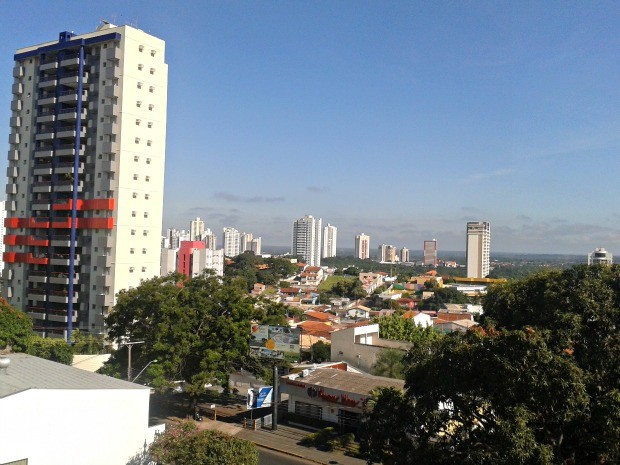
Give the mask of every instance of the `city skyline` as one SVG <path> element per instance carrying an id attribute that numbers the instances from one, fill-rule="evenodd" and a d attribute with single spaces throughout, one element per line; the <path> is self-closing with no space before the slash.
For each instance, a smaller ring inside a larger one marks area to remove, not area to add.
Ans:
<path id="1" fill-rule="evenodd" d="M 566 253 L 585 254 L 600 246 L 614 252 L 620 248 L 620 209 L 613 201 L 620 193 L 613 177 L 618 167 L 618 91 L 615 87 L 620 70 L 616 57 L 620 6 L 610 2 L 587 4 L 559 2 L 540 4 L 434 4 L 272 3 L 244 5 L 189 2 L 183 10 L 166 3 L 112 1 L 92 12 L 72 8 L 77 2 L 26 2 L 32 15 L 22 15 L 22 9 L 9 9 L 0 21 L 4 38 L 0 46 L 0 87 L 10 89 L 13 52 L 23 44 L 45 42 L 62 30 L 91 32 L 103 17 L 118 25 L 130 23 L 166 41 L 170 67 L 167 152 L 163 229 L 186 226 L 191 218 L 199 217 L 215 232 L 227 225 L 262 236 L 264 245 L 288 245 L 291 220 L 309 212 L 338 226 L 339 247 L 349 248 L 361 230 L 372 236 L 374 244 L 387 243 L 419 250 L 423 241 L 436 237 L 443 250 L 464 250 L 463 223 L 483 219 L 494 224 L 492 252 Z M 0 99 L 8 121 L 11 96 L 6 90 Z"/>

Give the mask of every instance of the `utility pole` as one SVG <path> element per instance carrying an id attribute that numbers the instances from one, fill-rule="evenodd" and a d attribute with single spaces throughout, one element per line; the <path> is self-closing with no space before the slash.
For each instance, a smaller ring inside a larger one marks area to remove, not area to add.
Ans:
<path id="1" fill-rule="evenodd" d="M 132 365 L 132 357 L 131 359 L 132 349 L 133 345 L 146 343 L 144 342 L 146 341 L 125 341 L 127 342 L 122 342 L 121 345 L 123 345 L 127 346 L 128 350 L 128 361 L 127 376 L 127 380 L 131 382 L 132 381 L 131 377 L 132 371 L 131 363 Z"/>
<path id="2" fill-rule="evenodd" d="M 277 430 L 278 422 L 277 418 L 278 412 L 279 396 L 278 375 L 279 377 L 278 371 L 278 367 L 274 362 L 273 371 L 273 381 L 272 404 L 272 430 Z"/>

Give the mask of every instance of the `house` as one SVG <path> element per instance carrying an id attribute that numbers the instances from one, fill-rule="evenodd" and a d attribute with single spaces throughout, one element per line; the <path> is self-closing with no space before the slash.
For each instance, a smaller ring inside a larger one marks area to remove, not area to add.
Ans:
<path id="1" fill-rule="evenodd" d="M 412 347 L 412 343 L 386 340 L 379 337 L 379 324 L 371 324 L 361 323 L 342 330 L 331 332 L 331 361 L 343 361 L 348 363 L 352 366 L 370 372 L 374 367 L 378 354 L 385 349 L 396 349 L 406 351 Z"/>
<path id="2" fill-rule="evenodd" d="M 371 314 L 371 308 L 361 305 L 356 305 L 346 311 L 346 315 L 348 318 L 363 319 L 369 319 Z"/>
<path id="3" fill-rule="evenodd" d="M 266 288 L 265 284 L 259 283 L 255 283 L 251 292 L 252 295 L 260 295 L 265 292 Z"/>
<path id="4" fill-rule="evenodd" d="M 72 465 L 125 465 L 152 441 L 155 433 L 163 431 L 163 425 L 149 428 L 149 412 L 150 388 L 28 355 L 19 353 L 0 356 L 0 383 L 0 436 L 2 443 L 0 450 L 0 463 L 39 465 L 55 464 Z"/>
<path id="5" fill-rule="evenodd" d="M 337 323 L 341 320 L 337 316 L 324 312 L 312 310 L 308 310 L 304 312 L 307 321 L 316 321 L 325 323 L 329 324 L 333 323 Z"/>
<path id="6" fill-rule="evenodd" d="M 428 327 L 433 325 L 432 317 L 429 314 L 418 311 L 408 311 L 403 314 L 403 318 L 412 319 L 417 326 L 424 328 Z"/>
<path id="7" fill-rule="evenodd" d="M 312 266 L 308 266 L 301 272 L 300 276 L 302 285 L 311 286 L 318 286 L 326 277 L 324 270 L 320 267 Z"/>
<path id="8" fill-rule="evenodd" d="M 313 321 L 304 321 L 297 324 L 297 328 L 298 327 L 302 328 L 302 335 L 309 335 L 325 339 L 326 340 L 331 340 L 331 334 L 334 329 L 331 325 L 323 322 Z"/>

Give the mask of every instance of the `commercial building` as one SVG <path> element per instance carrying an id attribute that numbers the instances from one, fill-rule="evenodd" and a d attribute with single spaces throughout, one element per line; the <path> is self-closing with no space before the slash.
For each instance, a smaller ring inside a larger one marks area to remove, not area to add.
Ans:
<path id="1" fill-rule="evenodd" d="M 362 233 L 355 237 L 355 258 L 364 259 L 370 259 L 370 236 Z"/>
<path id="2" fill-rule="evenodd" d="M 202 221 L 198 216 L 194 220 L 190 221 L 189 241 L 193 241 L 202 240 L 205 229 L 204 221 Z"/>
<path id="3" fill-rule="evenodd" d="M 438 267 L 437 248 L 437 241 L 438 240 L 434 239 L 429 241 L 424 241 L 423 256 L 423 265 L 427 266 Z"/>
<path id="4" fill-rule="evenodd" d="M 302 257 L 305 262 L 311 266 L 320 266 L 321 260 L 322 229 L 321 225 L 322 221 L 320 218 L 315 218 L 310 215 L 305 215 L 304 217 L 293 222 L 292 233 L 292 244 L 291 251 L 292 255 L 296 255 Z"/>
<path id="5" fill-rule="evenodd" d="M 337 228 L 331 224 L 327 224 L 323 231 L 323 243 L 322 258 L 336 257 L 337 237 Z"/>
<path id="6" fill-rule="evenodd" d="M 588 254 L 588 265 L 606 264 L 613 265 L 613 255 L 609 252 L 607 252 L 605 248 L 596 248 L 594 251 Z"/>
<path id="7" fill-rule="evenodd" d="M 224 227 L 223 230 L 223 236 L 222 247 L 224 251 L 224 255 L 228 257 L 234 257 L 240 254 L 240 235 L 239 231 L 231 227 Z"/>
<path id="8" fill-rule="evenodd" d="M 129 26 L 118 27 L 106 23 L 91 33 L 76 35 L 71 32 L 60 32 L 58 40 L 17 50 L 14 59 L 7 183 L 4 287 L 3 293 L 10 304 L 27 312 L 34 319 L 34 330 L 42 336 L 67 337 L 73 327 L 96 333 L 104 332 L 104 319 L 115 303 L 118 290 L 139 285 L 140 281 L 159 275 L 166 135 L 167 72 L 164 41 Z"/>
<path id="9" fill-rule="evenodd" d="M 466 232 L 467 232 L 466 247 L 467 278 L 484 278 L 489 274 L 490 268 L 490 243 L 491 235 L 489 222 L 468 222 Z"/>
<path id="10" fill-rule="evenodd" d="M 10 354 L 0 357 L 0 367 L 7 363 L 7 368 L 0 368 L 0 409 L 2 416 L 0 423 L 0 435 L 2 442 L 0 449 L 0 464 L 33 465 L 62 464 L 67 465 L 124 465 L 131 462 L 153 439 L 155 434 L 164 430 L 164 425 L 149 427 L 149 411 L 150 391 L 148 387 L 109 377 L 24 354 Z"/>

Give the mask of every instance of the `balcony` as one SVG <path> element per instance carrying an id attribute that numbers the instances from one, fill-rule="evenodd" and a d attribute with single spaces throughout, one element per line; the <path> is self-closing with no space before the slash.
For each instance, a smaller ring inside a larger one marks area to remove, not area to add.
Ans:
<path id="1" fill-rule="evenodd" d="M 53 284 L 68 285 L 69 283 L 69 277 L 67 273 L 65 273 L 53 272 L 49 278 L 49 282 Z M 75 274 L 74 277 L 74 281 L 73 279 L 74 285 L 80 284 L 79 283 L 79 274 Z"/>
<path id="2" fill-rule="evenodd" d="M 8 155 L 7 157 L 9 161 L 15 161 L 19 160 L 19 151 L 15 149 L 12 149 L 8 151 Z"/>
<path id="3" fill-rule="evenodd" d="M 57 183 L 55 190 L 57 192 L 73 192 L 73 181 L 61 181 Z M 83 181 L 78 181 L 78 185 L 77 188 L 78 192 L 82 192 L 83 188 Z"/>
<path id="4" fill-rule="evenodd" d="M 110 275 L 106 275 L 100 274 L 96 276 L 95 282 L 97 286 L 102 287 L 110 287 L 112 283 L 112 276 Z"/>
<path id="5" fill-rule="evenodd" d="M 104 75 L 105 79 L 113 79 L 115 76 L 116 72 L 116 68 L 113 66 L 109 66 L 105 68 Z"/>
<path id="6" fill-rule="evenodd" d="M 10 127 L 15 128 L 19 128 L 21 125 L 21 121 L 22 121 L 21 117 L 17 116 L 12 116 L 10 119 Z"/>
<path id="7" fill-rule="evenodd" d="M 118 162 L 115 160 L 107 160 L 102 162 L 102 171 L 106 172 L 110 172 L 113 173 L 117 171 L 118 167 Z"/>
<path id="8" fill-rule="evenodd" d="M 108 135 L 117 134 L 119 130 L 118 128 L 119 126 L 117 122 L 112 122 L 110 123 L 104 123 L 102 126 L 102 131 L 104 135 Z"/>
<path id="9" fill-rule="evenodd" d="M 45 312 L 45 308 L 43 307 L 30 307 L 27 312 L 30 317 L 34 320 L 44 320 L 46 319 Z"/>
<path id="10" fill-rule="evenodd" d="M 118 97 L 119 93 L 119 86 L 109 85 L 104 87 L 103 95 L 105 98 L 109 98 Z"/>
<path id="11" fill-rule="evenodd" d="M 34 283 L 45 283 L 49 280 L 45 272 L 30 272 L 28 276 L 28 281 Z"/>
<path id="12" fill-rule="evenodd" d="M 74 128 L 70 129 L 60 128 L 57 133 L 56 136 L 58 138 L 70 138 L 75 139 L 77 134 L 77 132 Z M 86 129 L 87 128 L 83 127 L 81 128 L 80 137 L 82 138 L 86 137 Z"/>
<path id="13" fill-rule="evenodd" d="M 96 295 L 96 305 L 106 307 L 112 306 L 114 305 L 114 301 L 113 296 L 101 294 Z"/>
<path id="14" fill-rule="evenodd" d="M 39 70 L 42 71 L 54 70 L 58 68 L 58 64 L 56 56 L 51 59 L 49 59 L 39 65 Z"/>
<path id="15" fill-rule="evenodd" d="M 17 194 L 17 185 L 12 183 L 6 185 L 6 193 L 9 194 Z"/>
<path id="16" fill-rule="evenodd" d="M 106 60 L 116 60 L 120 59 L 120 49 L 116 47 L 110 47 L 105 50 L 105 56 Z"/>
<path id="17" fill-rule="evenodd" d="M 52 112 L 46 112 L 42 113 L 39 113 L 39 114 L 36 119 L 37 124 L 38 123 L 50 123 L 55 121 L 56 117 L 54 113 Z"/>
<path id="18" fill-rule="evenodd" d="M 77 87 L 80 79 L 79 72 L 72 72 L 74 73 L 69 73 L 62 76 L 58 82 L 62 85 L 69 86 L 73 86 Z M 88 83 L 88 78 L 89 72 L 84 72 L 82 79 L 82 84 L 85 85 Z"/>
<path id="19" fill-rule="evenodd" d="M 56 168 L 55 172 L 58 174 L 73 174 L 74 172 L 74 165 L 71 161 L 70 163 L 59 163 Z M 78 169 L 78 173 L 81 174 L 84 172 L 84 164 L 80 162 Z"/>
<path id="20" fill-rule="evenodd" d="M 59 156 L 73 156 L 76 154 L 75 145 L 73 144 L 62 144 L 57 147 L 56 151 L 56 155 Z M 80 151 L 79 155 L 84 155 L 85 147 L 84 145 L 80 145 Z"/>
<path id="21" fill-rule="evenodd" d="M 64 120 L 73 120 L 73 121 L 77 119 L 77 109 L 73 108 L 63 109 L 58 112 L 57 118 L 59 121 Z M 82 108 L 81 118 L 80 119 L 84 120 L 87 116 L 88 109 Z"/>
<path id="22" fill-rule="evenodd" d="M 7 167 L 7 177 L 11 178 L 15 178 L 18 177 L 18 167 L 14 166 L 11 166 Z"/>
<path id="23" fill-rule="evenodd" d="M 25 73 L 25 69 L 24 66 L 19 65 L 15 65 L 13 69 L 13 77 L 17 78 L 21 78 L 23 77 Z"/>
<path id="24" fill-rule="evenodd" d="M 69 102 L 76 103 L 78 100 L 78 95 L 77 90 L 71 90 L 69 91 L 65 91 L 60 93 L 58 99 L 58 103 L 65 103 Z M 83 90 L 82 95 L 82 102 L 86 102 L 88 97 L 88 91 Z"/>
<path id="25" fill-rule="evenodd" d="M 12 93 L 15 95 L 19 95 L 23 94 L 23 87 L 24 87 L 22 83 L 14 83 L 12 86 Z"/>
<path id="26" fill-rule="evenodd" d="M 31 209 L 34 211 L 49 211 L 50 209 L 50 204 L 49 200 L 45 201 L 46 200 L 34 200 L 32 204 Z"/>
<path id="27" fill-rule="evenodd" d="M 36 182 L 32 183 L 32 192 L 37 193 L 51 193 L 52 189 L 52 183 L 50 182 Z"/>
<path id="28" fill-rule="evenodd" d="M 16 100 L 12 100 L 11 105 L 11 110 L 14 111 L 21 111 L 23 106 L 22 101 L 23 100 L 17 99 Z"/>
<path id="29" fill-rule="evenodd" d="M 52 265 L 69 266 L 70 264 L 70 255 L 66 254 L 52 254 L 50 260 L 50 264 Z M 79 265 L 80 259 L 79 255 L 75 255 L 74 261 L 74 265 Z"/>
<path id="30" fill-rule="evenodd" d="M 104 109 L 103 110 L 104 116 L 110 117 L 113 116 L 117 116 L 118 114 L 119 109 L 117 104 L 106 104 L 108 105 L 104 105 Z"/>
<path id="31" fill-rule="evenodd" d="M 56 76 L 54 75 L 47 75 L 42 77 L 41 76 L 38 87 L 41 89 L 54 87 L 57 85 L 58 81 Z"/>
<path id="32" fill-rule="evenodd" d="M 99 255 L 101 256 L 97 256 L 97 266 L 100 267 L 104 268 L 111 267 L 112 265 L 112 258 L 114 258 L 110 255 Z"/>
<path id="33" fill-rule="evenodd" d="M 108 141 L 104 141 L 101 146 L 101 149 L 102 153 L 116 153 L 118 150 L 118 146 L 117 142 Z"/>
<path id="34" fill-rule="evenodd" d="M 35 165 L 33 169 L 33 174 L 36 175 L 40 175 L 42 176 L 47 175 L 51 175 L 52 173 L 52 168 L 51 163 L 46 163 L 48 164 L 43 164 Z"/>
<path id="35" fill-rule="evenodd" d="M 42 147 L 35 149 L 34 156 L 36 158 L 45 158 L 52 157 L 53 153 L 53 149 L 50 145 L 49 147 Z"/>
<path id="36" fill-rule="evenodd" d="M 9 143 L 12 144 L 19 144 L 20 142 L 20 134 L 16 132 L 12 132 L 9 136 Z"/>
<path id="37" fill-rule="evenodd" d="M 63 58 L 60 62 L 60 66 L 64 68 L 65 67 L 78 67 L 80 62 L 79 55 L 74 55 L 76 56 L 71 56 L 63 57 Z"/>
<path id="38" fill-rule="evenodd" d="M 37 104 L 41 106 L 52 106 L 56 104 L 56 97 L 53 95 L 43 95 L 45 96 L 40 96 L 37 101 Z"/>
<path id="39" fill-rule="evenodd" d="M 48 315 L 48 320 L 51 321 L 66 323 L 68 322 L 67 312 L 60 313 L 60 312 L 53 310 L 52 309 Z M 77 311 L 74 311 L 72 320 L 74 323 L 77 322 Z M 51 297 L 50 298 L 50 302 L 52 302 Z M 74 298 L 74 302 L 75 304 L 75 300 Z"/>
<path id="40" fill-rule="evenodd" d="M 54 139 L 54 131 L 53 129 L 49 129 L 47 130 L 43 130 L 39 132 L 35 135 L 35 140 L 39 141 L 44 140 L 50 140 Z"/>
<path id="41" fill-rule="evenodd" d="M 69 303 L 69 295 L 65 292 L 67 291 L 51 291 L 49 297 L 49 302 L 67 304 Z M 75 293 L 72 300 L 74 304 L 77 303 L 78 298 L 76 294 Z"/>

